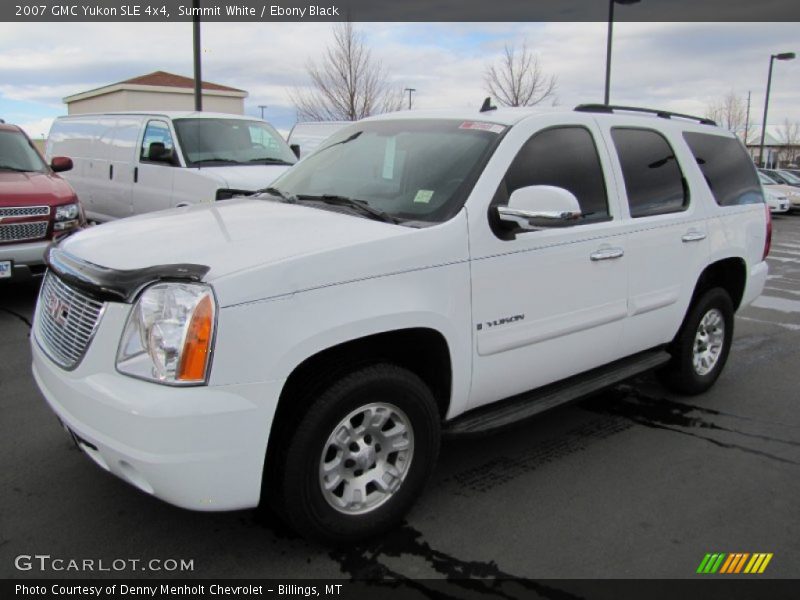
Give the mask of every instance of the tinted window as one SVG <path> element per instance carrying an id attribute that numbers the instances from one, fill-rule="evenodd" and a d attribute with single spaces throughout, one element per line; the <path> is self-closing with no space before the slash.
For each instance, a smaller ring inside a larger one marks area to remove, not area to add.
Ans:
<path id="1" fill-rule="evenodd" d="M 709 134 L 687 132 L 683 135 L 718 205 L 727 206 L 763 202 L 757 172 L 745 149 L 737 139 Z M 774 184 L 774 181 L 761 174 L 761 178 L 766 178 L 765 184 Z"/>
<path id="2" fill-rule="evenodd" d="M 683 177 L 672 149 L 664 137 L 655 131 L 629 128 L 613 128 L 611 133 L 621 165 L 630 211 L 632 217 L 643 217 L 679 211 L 687 206 L 688 198 Z"/>
<path id="3" fill-rule="evenodd" d="M 583 127 L 561 127 L 541 131 L 528 140 L 517 155 L 507 173 L 503 183 L 493 204 L 506 204 L 511 193 L 518 188 L 537 185 L 546 185 L 560 187 L 569 191 L 575 195 L 580 205 L 583 216 L 588 219 L 603 219 L 609 216 L 606 188 L 600 161 L 591 133 Z"/>

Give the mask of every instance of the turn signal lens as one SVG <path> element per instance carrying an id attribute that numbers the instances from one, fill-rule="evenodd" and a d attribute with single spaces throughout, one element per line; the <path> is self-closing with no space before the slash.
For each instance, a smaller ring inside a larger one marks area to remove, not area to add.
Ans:
<path id="1" fill-rule="evenodd" d="M 205 380 L 207 366 L 209 361 L 211 340 L 213 330 L 214 312 L 213 304 L 210 296 L 206 295 L 197 305 L 187 331 L 177 378 L 179 381 L 194 382 Z"/>

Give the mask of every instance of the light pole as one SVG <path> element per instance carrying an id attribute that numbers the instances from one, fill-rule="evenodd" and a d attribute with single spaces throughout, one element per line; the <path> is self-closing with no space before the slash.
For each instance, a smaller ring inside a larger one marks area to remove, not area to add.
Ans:
<path id="1" fill-rule="evenodd" d="M 412 104 L 412 93 L 418 91 L 414 88 L 405 88 L 404 91 L 408 92 L 409 101 L 408 102 L 408 109 L 411 110 Z"/>
<path id="2" fill-rule="evenodd" d="M 638 3 L 642 0 L 609 0 L 609 12 L 608 23 L 607 46 L 605 85 L 604 104 L 608 105 L 610 102 L 610 87 L 611 65 L 613 29 L 614 15 L 614 4 L 629 5 Z"/>
<path id="3" fill-rule="evenodd" d="M 195 10 L 193 16 L 193 49 L 194 71 L 194 101 L 195 111 L 202 111 L 202 87 L 201 64 L 201 36 L 199 10 L 200 0 L 193 0 L 193 7 Z"/>
<path id="4" fill-rule="evenodd" d="M 794 59 L 796 56 L 794 52 L 786 52 L 773 55 L 770 56 L 770 62 L 769 67 L 765 101 L 762 129 L 760 140 L 759 159 L 759 164 L 763 167 L 765 167 L 764 160 L 764 149 L 765 135 L 767 123 L 768 108 L 771 84 L 773 64 L 774 60 L 776 59 L 781 61 Z"/>
<path id="5" fill-rule="evenodd" d="M 261 115 L 261 119 L 264 120 L 264 112 L 267 107 L 268 109 L 268 105 L 258 105 L 259 109 L 260 107 Z"/>

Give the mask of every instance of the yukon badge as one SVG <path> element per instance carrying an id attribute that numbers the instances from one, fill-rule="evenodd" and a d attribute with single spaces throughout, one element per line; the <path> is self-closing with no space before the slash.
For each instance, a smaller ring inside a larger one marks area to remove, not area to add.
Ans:
<path id="1" fill-rule="evenodd" d="M 525 320 L 525 314 L 521 314 L 519 315 L 515 315 L 481 323 L 477 323 L 477 330 L 480 331 L 484 328 L 484 326 L 488 329 L 515 322 Z"/>

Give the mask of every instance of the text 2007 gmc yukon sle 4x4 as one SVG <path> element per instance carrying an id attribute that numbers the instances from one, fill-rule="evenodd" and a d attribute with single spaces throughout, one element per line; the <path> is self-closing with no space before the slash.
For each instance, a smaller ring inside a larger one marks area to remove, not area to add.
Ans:
<path id="1" fill-rule="evenodd" d="M 51 248 L 34 324 L 33 371 L 44 396 L 78 445 L 98 464 L 137 487 L 175 505 L 198 510 L 238 509 L 268 503 L 300 532 L 330 541 L 349 541 L 377 533 L 398 522 L 421 491 L 434 467 L 442 431 L 475 432 L 496 428 L 655 367 L 670 388 L 692 395 L 708 389 L 721 373 L 732 341 L 734 312 L 762 292 L 771 225 L 755 169 L 737 138 L 702 119 L 603 106 L 582 106 L 575 110 L 540 114 L 524 108 L 476 112 L 408 112 L 368 119 L 346 127 L 257 196 L 145 215 L 79 232 Z"/>

